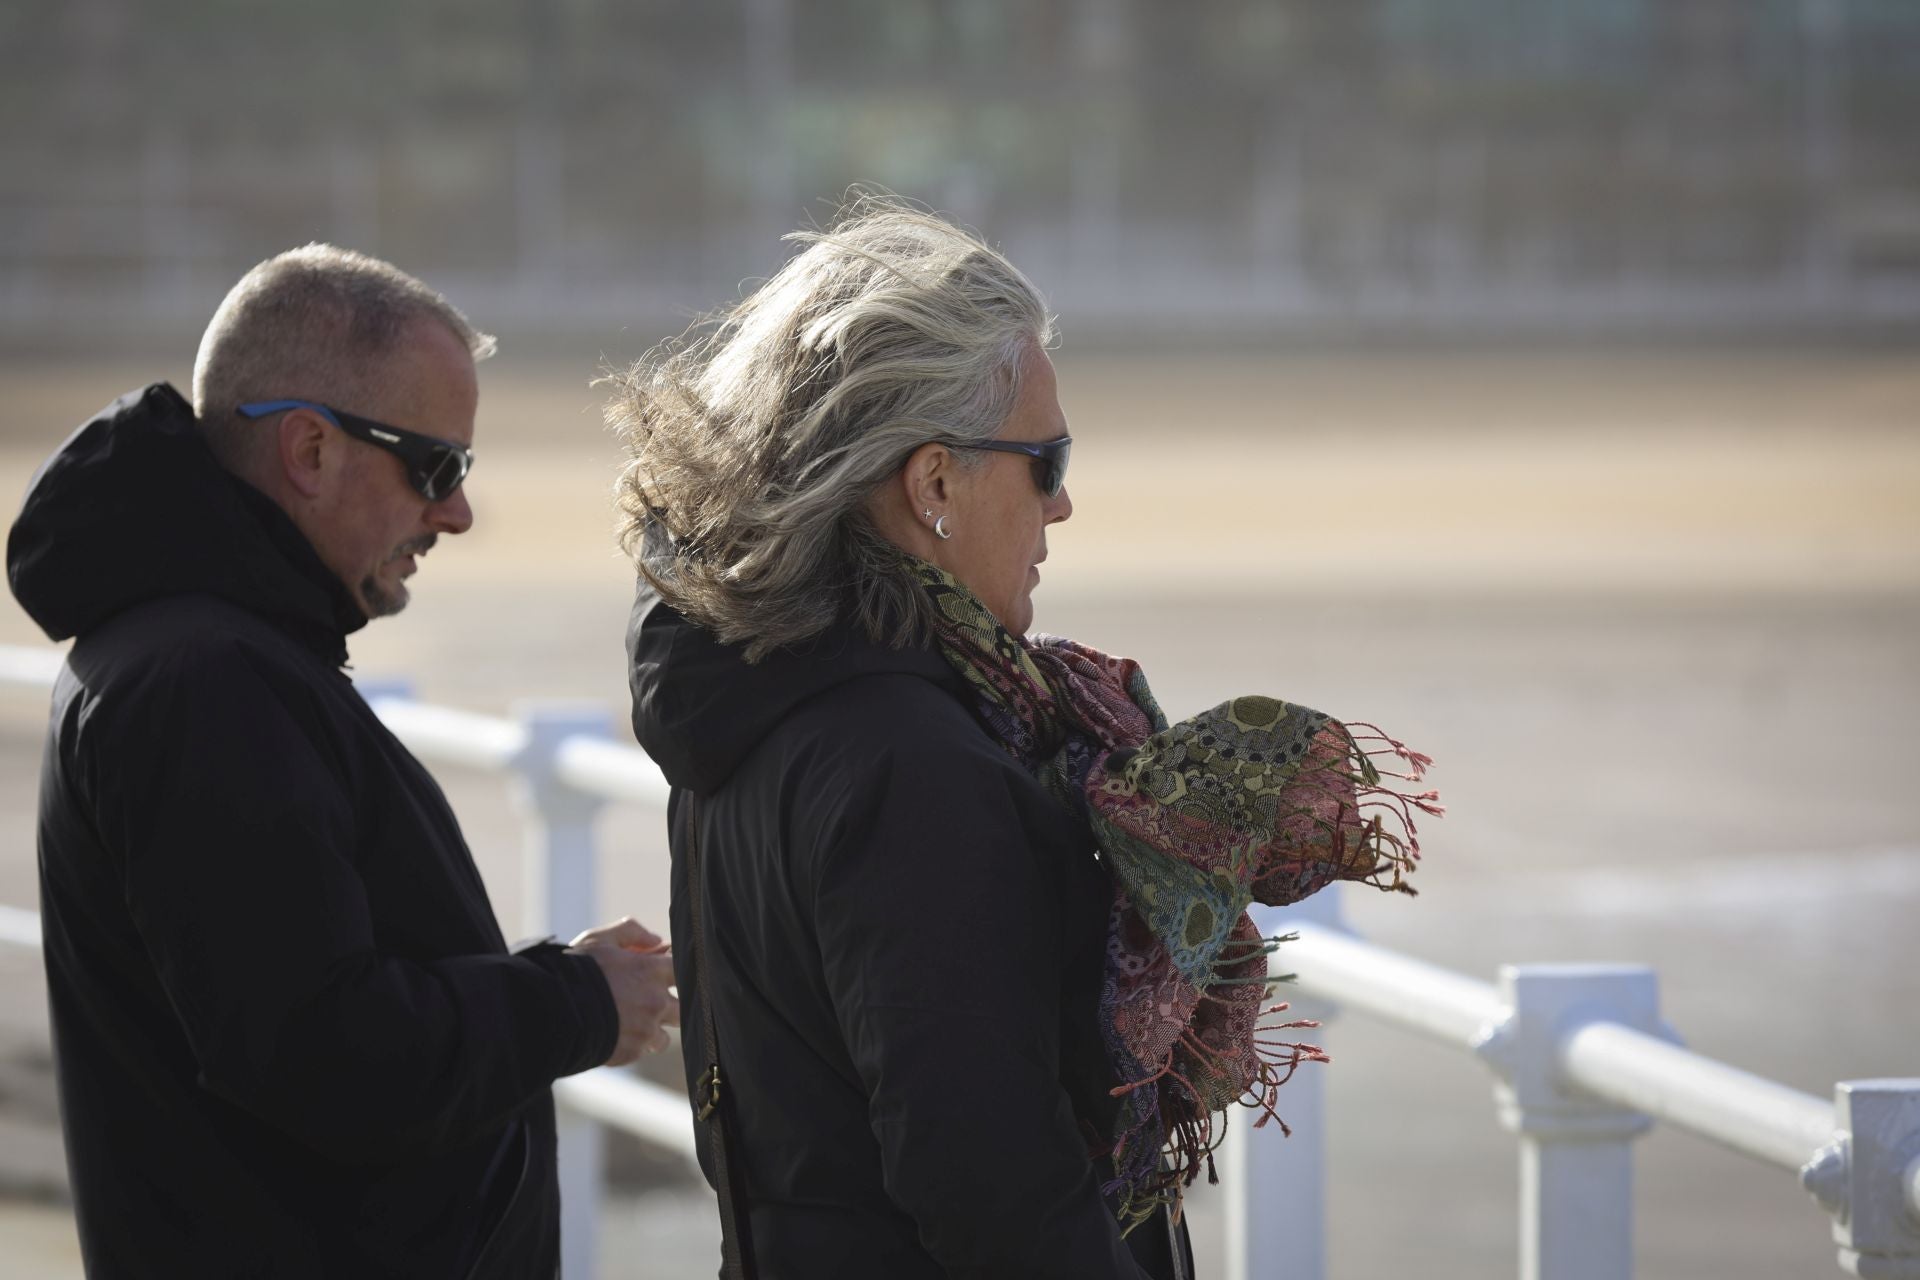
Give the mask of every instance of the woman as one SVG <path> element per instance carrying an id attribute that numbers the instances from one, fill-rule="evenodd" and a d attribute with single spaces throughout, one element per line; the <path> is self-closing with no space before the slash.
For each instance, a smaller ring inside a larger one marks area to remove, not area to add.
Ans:
<path id="1" fill-rule="evenodd" d="M 1134 666 L 1068 643 L 1027 639 L 1049 528 L 1073 514 L 1064 480 L 1071 443 L 1046 349 L 1053 331 L 1041 297 L 1002 255 L 944 222 L 887 200 L 856 204 L 773 277 L 698 342 L 657 353 L 623 376 L 610 414 L 632 451 L 621 494 L 642 580 L 629 637 L 636 734 L 672 782 L 673 928 L 690 1090 L 723 1136 L 702 1129 L 702 1156 L 743 1274 L 776 1277 L 1177 1277 L 1191 1272 L 1176 1196 L 1205 1163 L 1213 1112 L 1243 1093 L 1265 1105 L 1281 1068 L 1316 1050 L 1284 1045 L 1275 1064 L 1254 1051 L 1266 951 L 1242 910 L 1254 894 L 1288 901 L 1336 876 L 1367 878 L 1407 866 L 1411 851 L 1357 812 L 1371 769 L 1342 726 L 1287 704 L 1247 698 L 1168 731 Z"/>

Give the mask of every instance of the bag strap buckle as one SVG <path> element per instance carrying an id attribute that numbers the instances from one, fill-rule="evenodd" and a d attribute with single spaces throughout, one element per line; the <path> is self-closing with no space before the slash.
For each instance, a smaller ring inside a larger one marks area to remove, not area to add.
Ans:
<path id="1" fill-rule="evenodd" d="M 722 1079 L 719 1065 L 715 1062 L 704 1071 L 698 1081 L 699 1099 L 697 1119 L 702 1122 L 707 1121 L 719 1107 L 721 1098 Z"/>

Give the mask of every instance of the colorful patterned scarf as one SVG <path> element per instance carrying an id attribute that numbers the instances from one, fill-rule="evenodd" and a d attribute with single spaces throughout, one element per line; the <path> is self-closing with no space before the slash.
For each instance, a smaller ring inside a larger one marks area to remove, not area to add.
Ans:
<path id="1" fill-rule="evenodd" d="M 1242 697 L 1169 727 L 1137 664 L 1057 637 L 1013 638 L 966 587 L 930 563 L 912 565 L 936 604 L 936 643 L 976 695 L 976 714 L 1012 756 L 1085 820 L 1115 879 L 1100 1014 L 1122 1104 L 1114 1134 L 1095 1156 L 1111 1157 L 1114 1175 L 1105 1187 L 1129 1229 L 1193 1182 L 1225 1131 L 1213 1118 L 1236 1100 L 1263 1112 L 1255 1127 L 1275 1118 L 1275 1093 L 1302 1061 L 1327 1061 L 1321 1050 L 1278 1033 L 1317 1024 L 1298 1021 L 1261 1026 L 1259 1018 L 1288 1006 L 1268 1004 L 1267 941 L 1246 912 L 1251 902 L 1280 905 L 1299 901 L 1337 879 L 1413 894 L 1404 879 L 1419 856 L 1411 810 L 1439 815 L 1438 794 L 1392 791 L 1381 778 L 1418 782 L 1429 760 L 1366 725 L 1346 725 L 1316 711 L 1267 697 Z M 1383 774 L 1374 758 L 1399 761 L 1406 771 Z"/>

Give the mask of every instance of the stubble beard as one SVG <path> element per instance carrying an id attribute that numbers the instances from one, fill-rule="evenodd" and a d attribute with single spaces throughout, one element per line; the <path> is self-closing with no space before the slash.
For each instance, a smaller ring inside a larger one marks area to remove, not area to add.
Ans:
<path id="1" fill-rule="evenodd" d="M 410 600 L 410 593 L 403 579 L 395 581 L 390 589 L 382 585 L 375 570 L 365 575 L 360 583 L 360 592 L 370 619 L 395 615 L 404 609 Z M 398 545 L 383 562 L 383 567 L 406 557 L 422 555 L 434 546 L 437 540 L 437 534 L 427 534 Z"/>

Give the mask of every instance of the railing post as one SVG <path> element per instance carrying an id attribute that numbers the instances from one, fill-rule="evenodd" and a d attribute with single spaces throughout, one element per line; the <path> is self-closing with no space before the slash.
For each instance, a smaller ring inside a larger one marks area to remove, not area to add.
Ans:
<path id="1" fill-rule="evenodd" d="M 1656 974 L 1649 967 L 1621 965 L 1503 965 L 1499 984 L 1511 1011 L 1480 1043 L 1479 1053 L 1502 1077 L 1494 1089 L 1502 1123 L 1520 1139 L 1520 1275 L 1523 1280 L 1629 1280 L 1633 1273 L 1632 1140 L 1652 1125 L 1649 1117 L 1572 1090 L 1561 1073 L 1562 1045 L 1579 1026 L 1598 1021 L 1619 1023 L 1655 1035 L 1672 1036 L 1658 1017 Z"/>
<path id="2" fill-rule="evenodd" d="M 411 680 L 400 677 L 384 677 L 374 678 L 356 677 L 353 682 L 356 691 L 370 705 L 381 699 L 390 699 L 410 701 L 414 699 L 414 685 Z"/>
<path id="3" fill-rule="evenodd" d="M 1317 1064 L 1307 1064 L 1281 1089 L 1277 1107 L 1293 1131 L 1290 1139 L 1272 1122 L 1255 1131 L 1252 1114 L 1240 1108 L 1222 1153 L 1228 1189 L 1226 1208 L 1226 1280 L 1323 1280 L 1326 1273 L 1325 1082 Z M 1265 937 L 1285 932 L 1289 922 L 1308 922 L 1343 929 L 1338 886 L 1330 886 L 1305 901 L 1285 907 L 1254 906 L 1251 914 Z M 1290 1003 L 1287 1017 L 1328 1022 L 1337 1010 L 1330 1002 L 1295 996 L 1283 983 L 1273 997 Z M 1269 959 L 1270 973 L 1287 974 L 1287 946 L 1283 943 Z M 1303 1040 L 1324 1044 L 1321 1032 L 1301 1031 Z"/>
<path id="4" fill-rule="evenodd" d="M 513 709 L 527 731 L 527 745 L 516 763 L 515 799 L 527 826 L 523 878 L 522 928 L 525 933 L 569 939 L 597 922 L 594 821 L 604 802 L 564 785 L 554 773 L 559 745 L 573 736 L 610 737 L 610 716 L 603 706 L 566 703 L 526 703 Z M 562 1210 L 562 1275 L 568 1280 L 591 1280 L 596 1273 L 597 1236 L 603 1176 L 603 1133 L 598 1122 L 564 1110 L 558 1114 L 559 1180 Z"/>
<path id="5" fill-rule="evenodd" d="M 1802 1170 L 1802 1183 L 1834 1217 L 1833 1235 L 1839 1247 L 1839 1264 L 1848 1274 L 1868 1280 L 1909 1280 L 1920 1275 L 1920 1078 L 1845 1081 L 1836 1086 L 1836 1123 L 1842 1135 Z"/>

